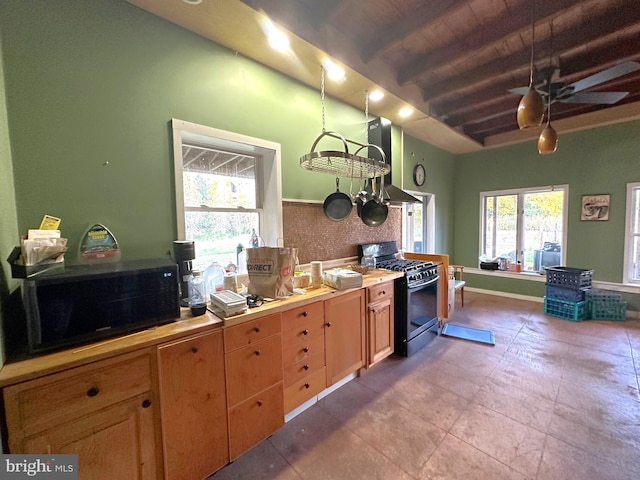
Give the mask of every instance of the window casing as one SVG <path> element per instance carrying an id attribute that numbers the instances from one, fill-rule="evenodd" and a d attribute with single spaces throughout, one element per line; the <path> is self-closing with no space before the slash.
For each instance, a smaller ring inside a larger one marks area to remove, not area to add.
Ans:
<path id="1" fill-rule="evenodd" d="M 481 193 L 480 232 L 480 257 L 489 260 L 505 257 L 513 264 L 520 261 L 523 272 L 540 272 L 545 266 L 565 264 L 566 252 L 567 212 L 568 185 L 548 187 L 517 189 Z"/>
<path id="2" fill-rule="evenodd" d="M 214 261 L 224 266 L 237 263 L 237 248 L 239 244 L 249 248 L 253 230 L 259 238 L 261 245 L 277 246 L 282 244 L 282 226 L 280 152 L 279 144 L 174 119 L 172 123 L 174 146 L 174 168 L 176 195 L 176 212 L 178 240 L 194 240 L 196 253 L 194 268 L 204 268 Z"/>
<path id="3" fill-rule="evenodd" d="M 623 283 L 640 284 L 640 182 L 627 184 L 626 220 L 625 237 Z"/>

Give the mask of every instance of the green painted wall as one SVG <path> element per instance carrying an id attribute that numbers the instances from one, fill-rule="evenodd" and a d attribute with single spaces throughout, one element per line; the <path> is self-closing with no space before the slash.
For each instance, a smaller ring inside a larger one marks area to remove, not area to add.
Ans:
<path id="1" fill-rule="evenodd" d="M 2 266 L 0 270 L 0 366 L 5 362 L 6 352 L 3 344 L 4 330 L 13 309 L 11 293 L 16 290 L 19 282 L 11 278 L 10 267 L 5 260 L 13 248 L 18 242 L 17 213 L 13 180 L 13 168 L 9 137 L 6 103 L 4 92 L 4 66 L 0 57 L 0 262 Z M 0 49 L 3 41 L 0 37 Z"/>
<path id="2" fill-rule="evenodd" d="M 551 155 L 539 155 L 534 141 L 507 147 L 458 156 L 455 173 L 455 191 L 456 195 L 454 257 L 456 262 L 469 266 L 477 266 L 479 246 L 479 224 L 480 192 L 493 190 L 561 184 L 569 184 L 569 208 L 567 250 L 567 266 L 594 269 L 594 280 L 613 282 L 622 282 L 626 192 L 626 183 L 640 181 L 640 121 L 631 122 L 574 133 L 560 134 L 558 151 Z M 609 221 L 580 221 L 581 196 L 586 194 L 611 194 Z M 505 279 L 489 279 L 485 276 L 469 276 L 469 285 L 518 293 L 538 295 L 545 290 L 528 282 Z"/>
<path id="3" fill-rule="evenodd" d="M 434 194 L 436 203 L 435 234 L 435 248 L 433 253 L 452 255 L 454 246 L 454 227 L 455 193 L 454 177 L 456 164 L 455 155 L 449 153 L 413 137 L 405 134 L 403 149 L 403 169 L 404 187 L 409 190 L 419 191 Z M 416 186 L 413 181 L 413 169 L 417 163 L 421 163 L 425 166 L 426 174 L 426 183 L 421 187 Z"/>
<path id="4" fill-rule="evenodd" d="M 68 0 L 56 3 L 54 12 L 48 0 L 0 2 L 0 29 L 3 41 L 9 126 L 12 142 L 19 231 L 37 226 L 45 212 L 63 218 L 61 229 L 75 250 L 83 232 L 92 223 L 101 222 L 108 226 L 120 242 L 124 259 L 163 256 L 176 236 L 170 118 L 176 118 L 281 143 L 283 197 L 322 200 L 335 189 L 335 178 L 301 169 L 298 161 L 321 132 L 321 93 L 120 0 Z M 364 112 L 328 98 L 326 102 L 326 127 L 359 142 L 364 141 Z M 318 145 L 324 149 L 337 147 L 330 139 Z"/>

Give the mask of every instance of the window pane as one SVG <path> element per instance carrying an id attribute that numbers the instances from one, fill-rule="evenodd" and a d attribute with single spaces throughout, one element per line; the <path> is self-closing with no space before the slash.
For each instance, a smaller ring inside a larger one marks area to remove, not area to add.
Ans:
<path id="1" fill-rule="evenodd" d="M 483 255 L 492 259 L 498 257 L 507 257 L 510 261 L 515 262 L 516 255 L 517 235 L 517 195 L 504 195 L 502 196 L 487 197 L 485 204 L 485 242 Z"/>
<path id="2" fill-rule="evenodd" d="M 523 252 L 523 271 L 542 271 L 545 266 L 559 265 L 562 263 L 561 246 L 563 235 L 563 209 L 564 193 L 560 191 L 549 191 L 524 194 L 523 217 L 523 229 L 524 235 Z"/>
<path id="3" fill-rule="evenodd" d="M 252 209 L 256 209 L 256 183 L 254 178 L 211 174 L 189 171 L 184 171 L 183 178 L 185 207 L 206 206 L 213 208 L 231 208 L 240 207 Z"/>
<path id="4" fill-rule="evenodd" d="M 414 252 L 421 253 L 425 253 L 425 247 L 423 237 L 423 204 L 413 204 L 413 230 Z"/>
<path id="5" fill-rule="evenodd" d="M 225 267 L 230 263 L 237 265 L 237 252 L 236 248 L 240 243 L 245 247 L 250 247 L 250 240 L 253 229 L 259 233 L 259 213 L 255 212 L 187 212 L 185 214 L 185 222 L 186 240 L 195 241 L 196 257 L 193 268 L 203 269 L 214 261 Z"/>
<path id="6" fill-rule="evenodd" d="M 631 246 L 631 252 L 626 253 L 631 255 L 631 267 L 629 270 L 630 280 L 635 281 L 640 281 L 640 187 L 634 187 L 632 194 L 632 204 L 630 233 L 632 236 L 630 244 Z"/>

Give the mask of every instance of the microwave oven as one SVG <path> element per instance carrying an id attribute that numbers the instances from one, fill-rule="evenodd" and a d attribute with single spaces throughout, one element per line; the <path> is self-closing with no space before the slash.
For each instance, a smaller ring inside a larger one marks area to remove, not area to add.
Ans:
<path id="1" fill-rule="evenodd" d="M 178 265 L 168 260 L 160 259 L 141 260 L 65 267 L 63 271 L 42 274 L 25 280 L 23 284 L 23 296 L 27 325 L 27 346 L 30 355 L 86 343 L 170 322 L 180 318 Z"/>

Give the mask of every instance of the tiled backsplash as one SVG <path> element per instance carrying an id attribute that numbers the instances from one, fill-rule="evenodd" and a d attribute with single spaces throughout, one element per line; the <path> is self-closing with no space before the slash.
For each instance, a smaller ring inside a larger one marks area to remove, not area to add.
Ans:
<path id="1" fill-rule="evenodd" d="M 342 221 L 332 221 L 324 215 L 322 203 L 310 203 L 288 202 L 284 201 L 282 206 L 283 210 L 283 223 L 284 247 L 297 247 L 299 262 L 304 264 L 317 260 L 323 261 L 356 256 L 358 244 L 395 240 L 400 248 L 402 235 L 402 209 L 398 207 L 389 207 L 388 217 L 385 223 L 377 227 L 370 227 L 364 224 L 357 214 L 355 205 L 349 217 Z"/>

